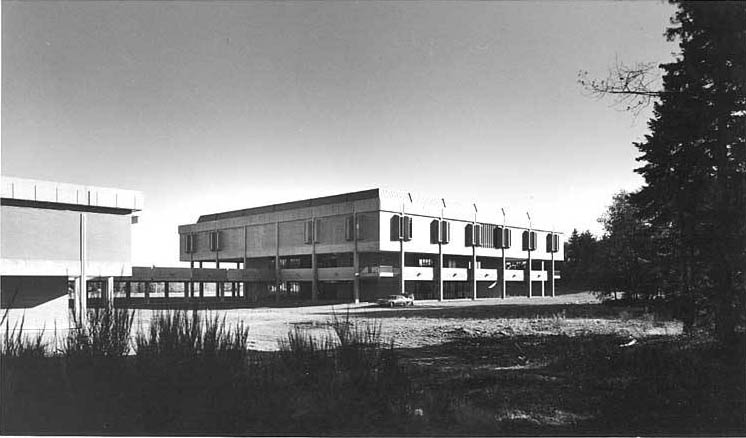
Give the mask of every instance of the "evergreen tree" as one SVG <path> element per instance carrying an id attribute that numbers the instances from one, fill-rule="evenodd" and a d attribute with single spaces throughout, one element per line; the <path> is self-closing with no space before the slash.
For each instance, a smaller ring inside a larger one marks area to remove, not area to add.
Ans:
<path id="1" fill-rule="evenodd" d="M 668 30 L 667 36 L 680 41 L 681 54 L 674 62 L 664 65 L 663 89 L 654 108 L 654 118 L 649 122 L 650 134 L 636 146 L 643 154 L 638 158 L 644 165 L 637 170 L 645 179 L 645 186 L 631 199 L 639 208 L 640 217 L 657 228 L 665 260 L 663 264 L 669 292 L 681 294 L 687 327 L 691 326 L 699 314 L 713 319 L 716 335 L 724 343 L 732 340 L 739 321 L 743 323 L 746 286 L 743 269 L 746 265 L 746 2 L 717 3 L 681 2 L 674 21 L 677 26 Z"/>

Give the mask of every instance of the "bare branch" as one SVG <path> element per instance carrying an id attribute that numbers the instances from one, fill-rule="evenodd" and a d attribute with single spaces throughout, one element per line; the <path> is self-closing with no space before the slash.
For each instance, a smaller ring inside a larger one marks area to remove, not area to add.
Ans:
<path id="1" fill-rule="evenodd" d="M 613 96 L 614 101 L 613 105 L 624 110 L 633 112 L 637 117 L 641 111 L 650 106 L 652 102 L 664 93 L 655 86 L 660 80 L 656 63 L 639 63 L 629 66 L 617 61 L 615 66 L 610 69 L 608 76 L 604 79 L 588 79 L 588 71 L 579 71 L 578 76 L 578 82 L 587 94 L 598 99 L 609 96 Z"/>

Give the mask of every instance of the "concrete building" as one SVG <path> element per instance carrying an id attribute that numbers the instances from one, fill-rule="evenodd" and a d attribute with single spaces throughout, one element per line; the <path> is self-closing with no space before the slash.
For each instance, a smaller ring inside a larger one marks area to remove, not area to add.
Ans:
<path id="1" fill-rule="evenodd" d="M 85 315 L 88 295 L 106 300 L 113 298 L 113 281 L 115 276 L 127 276 L 132 274 L 131 257 L 131 225 L 137 220 L 133 214 L 143 208 L 143 196 L 135 191 L 14 178 L 3 176 L 1 181 L 0 212 L 0 303 L 5 313 L 24 314 L 26 329 L 38 323 L 49 329 L 56 321 L 63 326 L 68 325 L 68 299 L 72 301 L 75 315 Z"/>
<path id="2" fill-rule="evenodd" d="M 501 297 L 518 294 L 530 296 L 553 295 L 557 277 L 556 262 L 564 260 L 562 234 L 544 229 L 530 229 L 504 223 L 504 216 L 498 211 L 486 211 L 473 204 L 467 205 L 443 199 L 431 199 L 404 192 L 374 189 L 364 191 L 201 216 L 196 223 L 180 226 L 180 260 L 190 263 L 192 269 L 184 270 L 180 277 L 173 272 L 141 273 L 141 277 L 163 282 L 176 277 L 185 283 L 181 292 L 186 298 L 205 296 L 204 282 L 215 282 L 215 289 L 210 295 L 224 297 L 229 295 L 252 301 L 272 299 L 367 301 L 394 293 L 414 294 L 416 299 L 432 299 Z"/>

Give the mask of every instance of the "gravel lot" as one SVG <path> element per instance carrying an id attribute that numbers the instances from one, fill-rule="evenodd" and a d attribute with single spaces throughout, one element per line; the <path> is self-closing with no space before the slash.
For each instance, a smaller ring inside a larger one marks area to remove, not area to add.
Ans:
<path id="1" fill-rule="evenodd" d="M 577 293 L 548 298 L 513 297 L 506 299 L 455 300 L 442 302 L 434 301 L 417 301 L 414 307 L 390 309 L 376 306 L 370 303 L 279 308 L 228 309 L 212 311 L 220 317 L 224 316 L 227 326 L 241 322 L 249 325 L 251 346 L 255 350 L 271 351 L 279 348 L 279 340 L 285 338 L 288 332 L 298 327 L 319 338 L 332 334 L 329 324 L 335 315 L 343 319 L 348 316 L 359 323 L 379 326 L 384 340 L 393 340 L 395 346 L 401 348 L 414 348 L 438 345 L 454 339 L 490 335 L 494 336 L 567 334 L 571 336 L 585 334 L 620 334 L 638 338 L 653 335 L 681 333 L 681 324 L 671 321 L 655 321 L 651 315 L 624 309 L 598 305 L 598 301 L 591 293 Z M 139 310 L 136 325 L 145 328 L 154 310 Z"/>
<path id="2" fill-rule="evenodd" d="M 673 321 L 659 321 L 640 309 L 629 309 L 599 305 L 598 300 L 591 293 L 575 293 L 549 298 L 512 297 L 505 299 L 451 300 L 440 302 L 432 300 L 416 302 L 414 307 L 400 308 L 387 308 L 368 303 L 308 306 L 300 307 L 266 307 L 204 311 L 212 316 L 224 317 L 228 326 L 242 322 L 249 326 L 251 347 L 256 350 L 270 351 L 279 349 L 279 341 L 298 326 L 319 339 L 333 334 L 329 324 L 336 314 L 338 318 L 350 318 L 360 324 L 370 324 L 380 328 L 383 339 L 387 342 L 393 341 L 396 347 L 406 349 L 439 345 L 452 340 L 483 336 L 546 335 L 620 334 L 640 338 L 652 335 L 677 334 L 681 332 L 681 324 Z M 42 330 L 46 339 L 53 342 L 64 338 L 66 314 L 34 310 L 32 318 L 27 314 L 23 330 L 31 335 Z M 137 310 L 133 330 L 147 330 L 151 318 L 157 310 L 141 309 Z M 9 323 L 10 328 L 24 316 L 25 312 L 14 311 Z"/>

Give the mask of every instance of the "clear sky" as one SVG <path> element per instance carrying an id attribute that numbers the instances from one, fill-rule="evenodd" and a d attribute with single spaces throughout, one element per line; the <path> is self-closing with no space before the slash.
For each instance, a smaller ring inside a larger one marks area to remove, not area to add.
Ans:
<path id="1" fill-rule="evenodd" d="M 669 62 L 677 47 L 662 36 L 675 7 L 659 1 L 617 2 L 353 2 L 331 1 L 299 2 L 14 2 L 2 2 L 2 173 L 14 176 L 142 190 L 147 205 L 133 234 L 133 263 L 140 265 L 178 265 L 178 224 L 193 223 L 202 214 L 365 189 L 377 186 L 505 207 L 509 222 L 524 226 L 528 209 L 536 226 L 568 232 L 575 228 L 601 233 L 597 220 L 616 191 L 637 189 L 643 180 L 633 172 L 637 153 L 632 144 L 646 134 L 649 111 L 637 117 L 583 95 L 575 80 L 580 69 L 602 77 L 615 60 Z"/>

